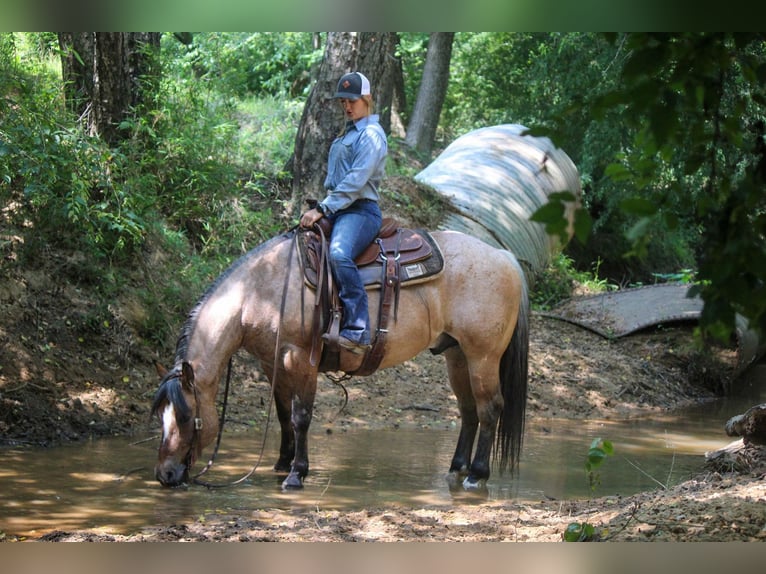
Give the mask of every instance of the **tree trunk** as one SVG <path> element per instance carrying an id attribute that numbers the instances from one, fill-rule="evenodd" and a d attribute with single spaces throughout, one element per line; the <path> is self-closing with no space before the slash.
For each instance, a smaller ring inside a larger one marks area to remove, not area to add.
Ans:
<path id="1" fill-rule="evenodd" d="M 391 115 L 394 91 L 397 58 L 396 53 L 399 42 L 398 35 L 394 33 L 359 33 L 358 56 L 354 69 L 366 75 L 371 83 L 371 90 L 375 105 L 375 113 L 380 114 L 380 123 L 386 133 L 390 133 Z"/>
<path id="2" fill-rule="evenodd" d="M 407 109 L 407 101 L 404 80 L 404 74 L 401 59 L 397 57 L 394 63 L 393 86 L 393 98 L 390 122 L 390 134 L 400 139 L 406 138 L 406 130 L 402 117 L 402 113 Z"/>
<path id="3" fill-rule="evenodd" d="M 145 95 L 155 90 L 152 50 L 159 48 L 160 33 L 59 33 L 59 42 L 62 52 L 62 69 L 67 105 L 84 122 L 89 133 L 101 136 L 109 145 L 113 145 L 120 139 L 119 124 L 127 115 L 131 108 L 141 103 Z"/>
<path id="4" fill-rule="evenodd" d="M 429 156 L 433 148 L 439 118 L 446 94 L 449 77 L 449 71 L 454 33 L 443 32 L 430 34 L 422 79 L 412 116 L 407 129 L 406 143 L 425 156 Z"/>
<path id="5" fill-rule="evenodd" d="M 58 34 L 59 45 L 61 50 L 62 76 L 64 87 L 65 100 L 70 112 L 74 114 L 79 118 L 84 119 L 89 109 L 90 98 L 93 91 L 93 75 L 92 64 L 94 57 L 94 34 L 86 32 L 71 33 L 63 32 Z"/>
<path id="6" fill-rule="evenodd" d="M 319 68 L 316 81 L 309 94 L 297 132 L 294 154 L 291 160 L 293 176 L 291 200 L 286 212 L 293 218 L 306 209 L 305 199 L 310 197 L 321 200 L 325 195 L 323 184 L 326 174 L 326 163 L 330 145 L 343 126 L 344 121 L 342 111 L 332 97 L 335 92 L 338 80 L 342 75 L 351 71 L 359 71 L 370 79 L 372 94 L 376 104 L 376 113 L 381 113 L 381 124 L 385 129 L 384 117 L 390 118 L 395 62 L 395 51 L 398 40 L 396 33 L 364 33 L 332 32 L 327 34 L 327 42 L 322 62 Z"/>

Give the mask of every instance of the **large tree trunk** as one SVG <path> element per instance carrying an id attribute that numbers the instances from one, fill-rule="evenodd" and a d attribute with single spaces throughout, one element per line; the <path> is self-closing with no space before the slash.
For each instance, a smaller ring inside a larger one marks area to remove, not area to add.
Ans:
<path id="1" fill-rule="evenodd" d="M 61 50 L 62 74 L 64 88 L 65 100 L 70 112 L 83 120 L 90 108 L 89 104 L 93 89 L 94 34 L 85 32 L 72 33 L 68 32 L 63 32 L 58 34 L 59 45 Z"/>
<path id="2" fill-rule="evenodd" d="M 429 39 L 423 75 L 411 119 L 407 128 L 405 143 L 427 157 L 432 150 L 439 118 L 446 94 L 449 77 L 449 71 L 454 33 L 432 33 Z"/>
<path id="3" fill-rule="evenodd" d="M 341 109 L 332 98 L 339 78 L 350 71 L 359 71 L 369 78 L 377 112 L 381 114 L 381 122 L 385 130 L 390 123 L 390 118 L 395 62 L 395 51 L 398 40 L 396 33 L 366 33 L 330 32 L 328 36 L 322 63 L 319 68 L 316 81 L 309 94 L 298 129 L 292 163 L 293 180 L 291 200 L 287 210 L 290 216 L 296 216 L 306 208 L 305 199 L 309 197 L 321 200 L 325 195 L 323 184 L 326 174 L 326 163 L 330 145 L 343 126 L 344 121 Z"/>
<path id="4" fill-rule="evenodd" d="M 62 69 L 67 105 L 84 122 L 89 133 L 100 136 L 110 145 L 116 144 L 120 136 L 118 125 L 127 115 L 131 108 L 141 103 L 145 94 L 154 90 L 154 82 L 150 79 L 157 76 L 151 66 L 153 61 L 151 51 L 159 48 L 160 33 L 103 33 L 85 32 L 81 33 L 59 33 L 59 42 L 62 52 Z"/>

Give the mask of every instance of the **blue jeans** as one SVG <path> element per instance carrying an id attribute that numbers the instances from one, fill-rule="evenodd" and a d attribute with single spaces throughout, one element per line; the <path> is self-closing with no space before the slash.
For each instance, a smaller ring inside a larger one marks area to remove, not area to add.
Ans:
<path id="1" fill-rule="evenodd" d="M 339 285 L 339 296 L 344 308 L 340 334 L 352 341 L 365 345 L 370 343 L 370 329 L 367 294 L 354 261 L 375 238 L 380 230 L 382 219 L 381 212 L 377 202 L 365 199 L 356 201 L 349 207 L 330 216 L 334 222 L 330 243 L 330 261 L 334 276 Z"/>

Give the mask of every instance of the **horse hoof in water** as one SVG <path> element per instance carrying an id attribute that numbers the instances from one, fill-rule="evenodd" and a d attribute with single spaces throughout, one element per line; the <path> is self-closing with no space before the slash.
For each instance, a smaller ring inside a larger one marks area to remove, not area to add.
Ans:
<path id="1" fill-rule="evenodd" d="M 482 489 L 486 487 L 486 479 L 474 477 L 475 476 L 467 475 L 463 481 L 462 485 L 465 490 L 477 490 Z"/>
<path id="2" fill-rule="evenodd" d="M 295 490 L 303 488 L 303 482 L 301 478 L 298 474 L 294 473 L 290 473 L 285 479 L 282 483 L 282 490 Z"/>

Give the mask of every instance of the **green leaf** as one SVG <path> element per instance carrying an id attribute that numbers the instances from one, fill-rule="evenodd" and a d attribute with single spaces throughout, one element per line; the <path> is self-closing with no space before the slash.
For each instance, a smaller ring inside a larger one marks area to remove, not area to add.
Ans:
<path id="1" fill-rule="evenodd" d="M 564 207 L 561 202 L 553 201 L 540 207 L 531 215 L 530 220 L 536 222 L 543 223 L 547 225 L 557 224 L 559 221 L 564 220 Z"/>
<path id="2" fill-rule="evenodd" d="M 656 204 L 646 198 L 638 197 L 631 197 L 622 200 L 620 203 L 620 209 L 626 213 L 641 216 L 652 216 L 657 212 L 657 208 Z"/>
<path id="3" fill-rule="evenodd" d="M 601 465 L 601 464 L 607 455 L 603 450 L 597 448 L 595 449 L 591 449 L 588 454 L 588 462 L 591 466 L 591 468 L 596 468 Z"/>
<path id="4" fill-rule="evenodd" d="M 575 194 L 570 191 L 560 191 L 558 192 L 553 192 L 548 195 L 549 202 L 557 202 L 555 201 L 564 202 L 574 202 L 578 200 Z"/>
<path id="5" fill-rule="evenodd" d="M 593 439 L 592 443 L 591 441 L 590 449 L 593 449 L 598 448 L 602 440 L 599 436 L 598 438 Z"/>
<path id="6" fill-rule="evenodd" d="M 605 169 L 605 173 L 608 177 L 614 181 L 624 181 L 630 179 L 632 176 L 631 172 L 623 165 L 618 163 L 613 163 L 608 165 Z"/>
<path id="7" fill-rule="evenodd" d="M 569 542 L 583 542 L 593 540 L 595 533 L 595 528 L 590 524 L 586 522 L 581 523 L 570 523 L 567 527 L 564 533 L 564 541 Z"/>
<path id="8" fill-rule="evenodd" d="M 576 210 L 574 222 L 574 235 L 581 244 L 585 244 L 592 230 L 593 222 L 591 217 L 587 210 L 581 208 Z"/>

